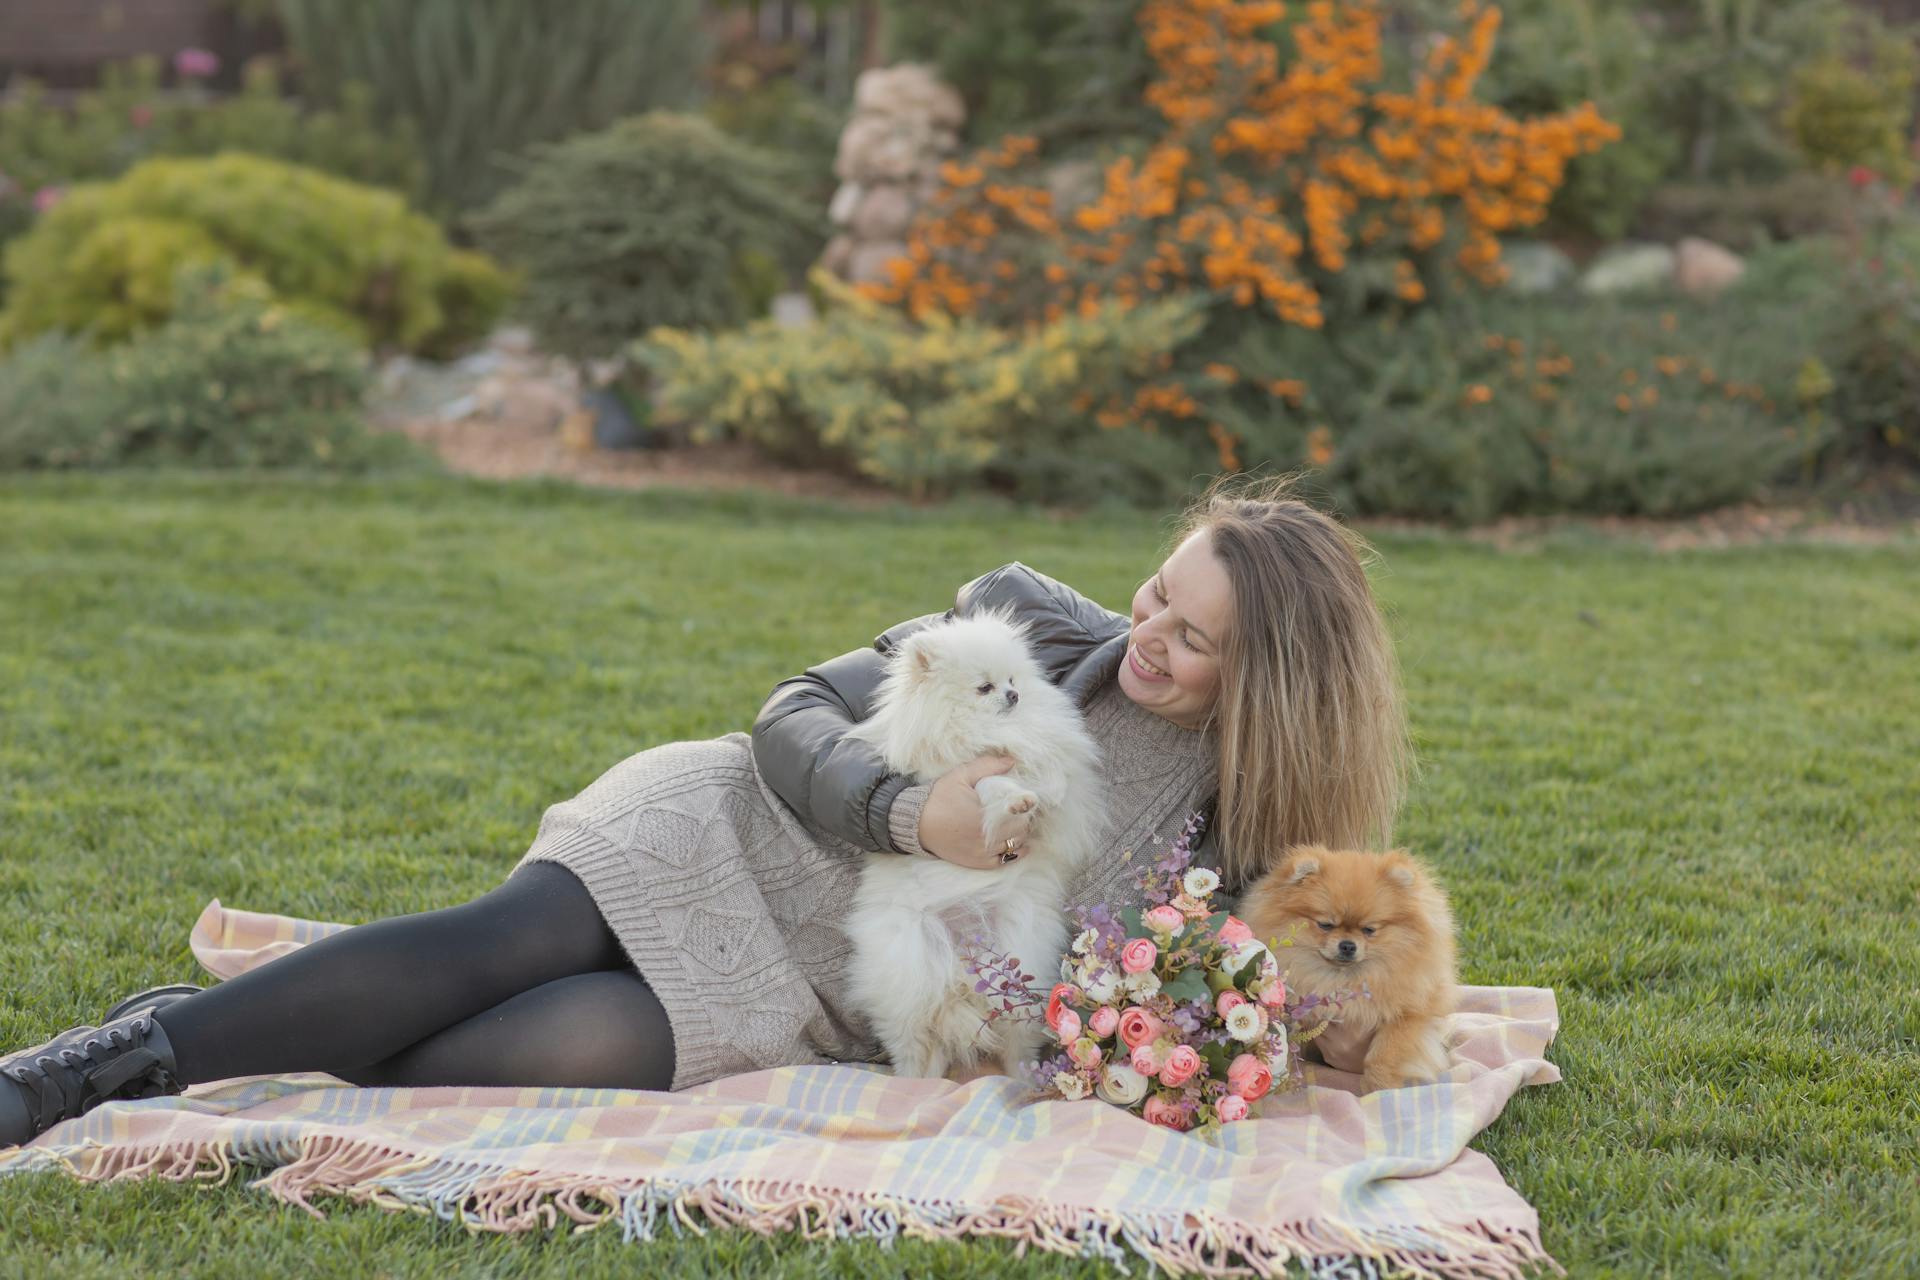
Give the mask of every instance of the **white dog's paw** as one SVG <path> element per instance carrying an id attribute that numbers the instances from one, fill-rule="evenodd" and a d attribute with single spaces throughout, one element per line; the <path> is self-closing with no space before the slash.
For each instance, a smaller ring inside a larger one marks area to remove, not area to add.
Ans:
<path id="1" fill-rule="evenodd" d="M 1038 796 L 1021 784 L 998 776 L 981 779 L 976 785 L 976 794 L 981 798 L 983 840 L 989 850 L 1004 849 L 1009 838 L 1024 843 L 1029 833 L 1039 802 Z"/>

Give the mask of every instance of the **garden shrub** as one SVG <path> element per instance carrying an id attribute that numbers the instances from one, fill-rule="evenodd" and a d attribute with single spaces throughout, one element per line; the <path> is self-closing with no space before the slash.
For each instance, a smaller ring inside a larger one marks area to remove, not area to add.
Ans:
<path id="1" fill-rule="evenodd" d="M 521 179 L 471 222 L 482 244 L 525 271 L 527 284 L 519 309 L 550 350 L 582 358 L 608 356 L 654 326 L 705 328 L 738 322 L 751 314 L 769 286 L 768 265 L 782 260 L 796 243 L 818 235 L 826 214 L 794 196 L 795 172 L 781 157 L 731 137 L 704 118 L 658 111 L 534 150 Z"/>
<path id="2" fill-rule="evenodd" d="M 838 467 L 921 496 L 983 486 L 1029 498 L 1055 500 L 1101 496 L 1152 500 L 1185 487 L 1190 452 L 1182 442 L 1145 430 L 1120 441 L 1096 420 L 1097 400 L 1148 375 L 1197 332 L 1201 319 L 1193 302 L 1172 300 L 1130 310 L 1108 304 L 1025 332 L 936 316 L 917 321 L 859 298 L 829 279 L 816 279 L 830 303 L 817 326 L 796 330 L 765 321 L 715 335 L 660 329 L 636 345 L 636 355 L 659 376 L 664 413 L 693 424 L 697 437 L 750 439 L 784 461 Z"/>
<path id="3" fill-rule="evenodd" d="M 360 468 L 411 454 L 403 439 L 371 435 L 362 422 L 361 401 L 368 375 L 365 355 L 350 341 L 277 302 L 259 281 L 190 269 L 182 273 L 179 296 L 168 321 L 118 347 L 97 351 L 66 335 L 49 333 L 22 345 L 0 362 L 0 465 L 10 468 L 100 466 L 121 463 L 178 463 L 220 467 L 314 466 Z"/>
<path id="4" fill-rule="evenodd" d="M 1207 301 L 1206 333 L 1165 374 L 1103 401 L 1098 412 L 1115 427 L 1147 425 L 1208 447 L 1219 467 L 1298 458 L 1249 447 L 1247 423 L 1289 422 L 1296 447 L 1309 432 L 1289 410 L 1295 384 L 1316 374 L 1313 363 L 1236 365 L 1250 343 L 1284 356 L 1288 345 L 1264 333 L 1279 326 L 1336 334 L 1387 324 L 1460 290 L 1501 280 L 1499 237 L 1540 222 L 1571 157 L 1604 144 L 1617 131 L 1589 108 L 1521 122 L 1475 100 L 1474 85 L 1489 56 L 1500 13 L 1468 3 L 1464 36 L 1439 38 L 1404 90 L 1386 85 L 1380 7 L 1369 0 L 1314 3 L 1275 33 L 1288 8 L 1260 0 L 1152 0 L 1139 10 L 1142 29 L 1158 70 L 1146 93 L 1164 129 L 1142 156 L 1122 156 L 1107 166 L 1100 195 L 1076 210 L 1056 210 L 1045 183 L 1033 181 L 1038 146 L 1018 135 L 945 170 L 947 186 L 909 238 L 908 254 L 869 295 L 915 314 L 973 315 L 1003 326 L 1046 322 L 1111 301 L 1122 308 L 1156 296 L 1193 296 Z"/>
<path id="5" fill-rule="evenodd" d="M 287 306 L 340 329 L 365 344 L 440 351 L 484 334 L 496 320 L 506 295 L 507 283 L 492 263 L 454 250 L 434 222 L 408 209 L 400 196 L 262 157 L 230 153 L 206 159 L 149 160 L 113 182 L 75 187 L 5 252 L 8 303 L 0 318 L 0 345 L 53 329 L 86 333 L 99 342 L 119 341 L 165 317 L 175 271 L 185 263 L 218 261 L 261 281 Z"/>
<path id="6" fill-rule="evenodd" d="M 1836 173 L 1862 166 L 1883 175 L 1903 189 L 1912 181 L 1913 166 L 1909 151 L 1913 119 L 1913 97 L 1916 75 L 1916 54 L 1910 42 L 1892 39 L 1874 41 L 1864 67 L 1837 55 L 1811 61 L 1797 70 L 1785 123 L 1799 148 L 1815 167 Z"/>
<path id="7" fill-rule="evenodd" d="M 1344 427 L 1324 427 L 1316 457 L 1334 494 L 1352 510 L 1475 522 L 1506 514 L 1561 512 L 1671 516 L 1756 497 L 1797 463 L 1818 455 L 1832 429 L 1818 394 L 1808 395 L 1800 375 L 1815 355 L 1787 311 L 1763 316 L 1698 303 L 1592 302 L 1572 307 L 1550 301 L 1488 299 L 1448 314 L 1425 312 L 1400 331 L 1339 353 L 1350 382 L 1368 385 L 1339 405 L 1311 396 L 1304 408 Z"/>
<path id="8" fill-rule="evenodd" d="M 55 332 L 26 341 L 0 359 L 0 471 L 34 467 L 81 467 L 107 465 L 118 456 L 122 437 L 112 415 L 118 403 L 94 363 L 97 354 L 77 337 Z"/>
<path id="9" fill-rule="evenodd" d="M 200 91 L 163 90 L 157 59 L 144 57 L 103 68 L 101 86 L 55 103 L 32 80 L 10 85 L 0 104 L 0 172 L 7 180 L 0 207 L 27 214 L 40 191 L 56 193 L 72 184 L 113 179 L 142 161 L 158 156 L 202 156 L 244 150 L 415 197 L 421 193 L 423 172 L 413 132 L 404 121 L 377 119 L 365 86 L 346 86 L 337 110 L 315 110 L 286 97 L 281 73 L 269 59 L 248 63 L 238 93 L 217 97 Z"/>
<path id="10" fill-rule="evenodd" d="M 573 0 L 559 5 L 540 0 L 275 0 L 278 15 L 301 67 L 303 91 L 325 102 L 341 102 L 354 83 L 368 85 L 381 118 L 410 121 L 422 142 L 431 209 L 455 214 L 479 207 L 515 179 L 511 161 L 537 142 L 557 140 L 651 108 L 684 106 L 694 100 L 706 54 L 698 0 Z"/>

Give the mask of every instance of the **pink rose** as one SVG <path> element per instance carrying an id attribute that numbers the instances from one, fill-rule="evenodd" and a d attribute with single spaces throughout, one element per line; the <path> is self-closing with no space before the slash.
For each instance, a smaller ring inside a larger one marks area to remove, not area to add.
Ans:
<path id="1" fill-rule="evenodd" d="M 1046 1011 L 1046 1023 L 1049 1028 L 1057 1031 L 1060 1015 L 1067 1011 L 1064 1001 L 1075 998 L 1080 994 L 1078 988 L 1065 982 L 1054 985 L 1048 996 Z"/>
<path id="2" fill-rule="evenodd" d="M 1259 1002 L 1270 1009 L 1278 1009 L 1284 1005 L 1288 993 L 1284 980 L 1275 978 L 1266 983 L 1259 996 Z"/>
<path id="3" fill-rule="evenodd" d="M 1147 1100 L 1142 1115 L 1149 1123 L 1180 1131 L 1184 1131 L 1189 1126 L 1179 1106 L 1156 1094 Z"/>
<path id="4" fill-rule="evenodd" d="M 1086 1068 L 1099 1064 L 1102 1060 L 1102 1052 L 1096 1040 L 1082 1037 L 1072 1042 L 1067 1051 L 1070 1059 L 1077 1067 Z"/>
<path id="5" fill-rule="evenodd" d="M 1227 1083 L 1232 1092 L 1251 1102 L 1264 1096 L 1271 1088 L 1272 1080 L 1270 1069 L 1257 1057 L 1249 1053 L 1242 1053 L 1233 1059 L 1229 1066 Z"/>
<path id="6" fill-rule="evenodd" d="M 1158 950 L 1151 940 L 1142 938 L 1129 940 L 1121 949 L 1120 960 L 1122 969 L 1129 974 L 1144 972 L 1153 968 L 1158 956 Z"/>
<path id="7" fill-rule="evenodd" d="M 1223 1021 L 1233 1009 L 1248 1002 L 1245 996 L 1235 989 L 1228 989 L 1220 993 L 1216 1002 L 1216 1012 Z"/>
<path id="8" fill-rule="evenodd" d="M 1175 933 L 1185 926 L 1186 920 L 1185 914 L 1177 908 L 1170 905 L 1163 904 L 1155 907 L 1146 912 L 1143 917 L 1144 923 L 1157 933 Z"/>
<path id="9" fill-rule="evenodd" d="M 1159 1019 L 1144 1009 L 1134 1006 L 1120 1014 L 1117 1030 L 1121 1040 L 1130 1048 L 1153 1040 L 1161 1034 L 1163 1026 Z"/>
<path id="10" fill-rule="evenodd" d="M 1144 1043 L 1133 1048 L 1130 1057 L 1130 1065 L 1143 1076 L 1152 1077 L 1158 1073 L 1162 1064 L 1162 1055 L 1158 1045 L 1151 1043 Z"/>
<path id="11" fill-rule="evenodd" d="M 1160 1082 L 1168 1087 L 1177 1088 L 1187 1083 L 1201 1069 L 1202 1061 L 1197 1051 L 1188 1045 L 1182 1044 L 1174 1047 L 1166 1057 L 1159 1075 Z"/>
<path id="12" fill-rule="evenodd" d="M 1236 946 L 1253 941 L 1253 936 L 1248 926 L 1237 918 L 1230 915 L 1227 920 L 1219 929 L 1218 936 L 1221 943 L 1228 946 Z"/>
<path id="13" fill-rule="evenodd" d="M 1080 1038 L 1082 1027 L 1081 1021 L 1077 1013 L 1070 1009 L 1062 1009 L 1054 1029 L 1062 1045 L 1068 1045 Z"/>
<path id="14" fill-rule="evenodd" d="M 1216 1113 L 1222 1123 L 1232 1123 L 1245 1119 L 1250 1111 L 1246 1099 L 1237 1094 L 1230 1094 L 1221 1097 L 1215 1105 Z"/>
<path id="15" fill-rule="evenodd" d="M 1112 1036 L 1119 1025 L 1120 1017 L 1118 1011 L 1109 1006 L 1102 1006 L 1092 1013 L 1088 1025 L 1094 1035 L 1102 1039 Z"/>

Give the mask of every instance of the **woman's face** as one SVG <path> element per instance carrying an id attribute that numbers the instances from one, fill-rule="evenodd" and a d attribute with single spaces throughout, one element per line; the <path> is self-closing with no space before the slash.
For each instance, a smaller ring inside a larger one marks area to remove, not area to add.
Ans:
<path id="1" fill-rule="evenodd" d="M 1212 552 L 1209 532 L 1203 529 L 1190 536 L 1136 592 L 1132 604 L 1130 642 L 1118 676 L 1122 690 L 1137 704 L 1183 727 L 1200 728 L 1213 707 L 1220 682 L 1220 645 L 1230 620 L 1232 592 L 1225 568 Z"/>

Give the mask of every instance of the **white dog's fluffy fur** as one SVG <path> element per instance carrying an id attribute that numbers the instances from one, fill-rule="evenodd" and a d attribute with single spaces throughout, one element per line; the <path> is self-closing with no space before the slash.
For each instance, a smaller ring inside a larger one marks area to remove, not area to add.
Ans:
<path id="1" fill-rule="evenodd" d="M 1021 858 L 1008 866 L 985 871 L 887 852 L 867 855 L 860 887 L 845 927 L 855 949 L 851 991 L 902 1076 L 939 1077 L 995 1059 L 1009 1073 L 1036 1055 L 1044 1030 L 1031 1021 L 985 1020 L 986 1007 L 956 945 L 979 935 L 1031 975 L 1053 975 L 1066 945 L 1063 897 L 1072 873 L 1095 849 L 1105 811 L 1098 750 L 1070 696 L 1049 682 L 1025 646 L 1024 628 L 1003 613 L 987 612 L 931 625 L 905 638 L 892 656 L 872 714 L 849 735 L 876 744 L 890 767 L 924 784 L 985 753 L 1004 752 L 1016 760 L 1010 772 L 981 779 L 974 787 L 983 804 L 983 834 L 988 850 L 999 850 L 1018 815 L 1031 811 L 1031 827 Z"/>

